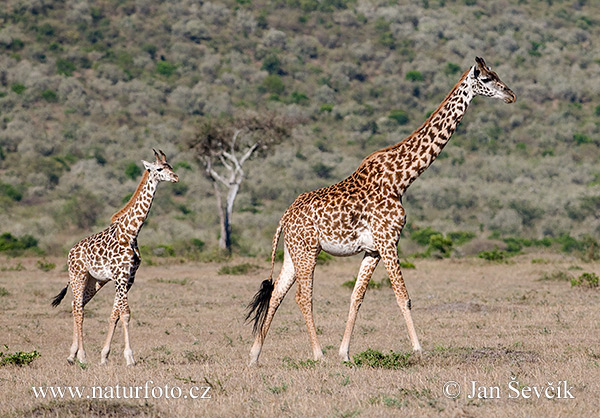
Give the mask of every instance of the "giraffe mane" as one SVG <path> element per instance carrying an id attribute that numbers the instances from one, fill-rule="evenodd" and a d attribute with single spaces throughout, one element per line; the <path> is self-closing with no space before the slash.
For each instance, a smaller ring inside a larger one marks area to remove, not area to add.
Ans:
<path id="1" fill-rule="evenodd" d="M 141 180 L 137 188 L 126 205 L 112 216 L 111 223 L 113 223 L 132 207 L 137 198 L 140 194 L 142 190 L 144 184 L 145 184 L 149 174 L 149 170 L 145 170 Z"/>

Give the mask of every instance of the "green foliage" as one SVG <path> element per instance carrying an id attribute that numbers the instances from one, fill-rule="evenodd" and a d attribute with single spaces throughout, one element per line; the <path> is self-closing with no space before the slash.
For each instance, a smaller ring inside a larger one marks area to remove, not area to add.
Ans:
<path id="1" fill-rule="evenodd" d="M 0 366 L 13 365 L 21 366 L 28 365 L 41 355 L 40 353 L 35 350 L 31 352 L 24 352 L 20 351 L 15 353 L 8 353 L 0 352 Z M 4 348 L 8 350 L 8 346 L 4 344 Z"/>
<path id="2" fill-rule="evenodd" d="M 260 270 L 260 266 L 255 265 L 250 263 L 241 263 L 233 266 L 227 265 L 223 266 L 216 272 L 220 275 L 244 275 L 256 272 L 256 271 Z"/>
<path id="3" fill-rule="evenodd" d="M 389 279 L 390 278 L 384 277 L 381 281 L 377 281 L 373 279 L 370 280 L 367 286 L 368 289 L 380 289 L 384 287 L 389 288 L 391 287 L 391 283 Z M 349 280 L 343 283 L 342 282 L 342 287 L 345 287 L 353 290 L 357 280 L 357 277 L 355 277 L 351 280 Z"/>
<path id="4" fill-rule="evenodd" d="M 376 350 L 370 348 L 365 351 L 357 354 L 353 356 L 353 364 L 358 367 L 362 367 L 379 368 L 397 370 L 406 368 L 410 366 L 410 353 L 403 354 L 391 352 L 388 354 L 384 354 Z"/>
<path id="5" fill-rule="evenodd" d="M 323 104 L 322 106 L 321 104 L 320 111 L 321 113 L 326 112 L 331 113 L 334 107 L 334 105 L 328 104 Z"/>
<path id="6" fill-rule="evenodd" d="M 138 179 L 141 175 L 142 174 L 142 170 L 138 164 L 134 162 L 130 162 L 125 168 L 125 175 L 130 179 L 134 180 Z"/>
<path id="7" fill-rule="evenodd" d="M 37 262 L 37 266 L 41 271 L 48 272 L 52 270 L 56 267 L 56 264 L 48 261 L 45 259 L 41 260 L 38 260 Z"/>
<path id="8" fill-rule="evenodd" d="M 310 101 L 307 95 L 301 92 L 295 91 L 291 93 L 290 97 L 290 101 L 293 103 L 301 105 L 307 105 Z"/>
<path id="9" fill-rule="evenodd" d="M 587 273 L 587 272 L 580 275 L 579 277 L 571 279 L 571 287 L 582 286 L 587 286 L 590 288 L 597 288 L 599 285 L 599 276 L 594 273 Z"/>
<path id="10" fill-rule="evenodd" d="M 318 254 L 317 258 L 317 262 L 316 260 L 317 265 L 323 265 L 327 264 L 333 260 L 334 258 L 333 256 L 323 251 L 322 251 Z"/>
<path id="11" fill-rule="evenodd" d="M 26 86 L 21 83 L 15 83 L 11 85 L 11 90 L 17 94 L 22 94 L 27 88 Z"/>
<path id="12" fill-rule="evenodd" d="M 578 145 L 589 144 L 595 142 L 590 137 L 584 134 L 580 133 L 574 133 L 573 136 L 573 140 L 577 146 Z"/>
<path id="13" fill-rule="evenodd" d="M 72 76 L 76 68 L 75 64 L 70 60 L 61 58 L 59 58 L 56 62 L 56 68 L 57 74 L 62 75 L 64 75 L 68 77 Z"/>
<path id="14" fill-rule="evenodd" d="M 566 272 L 557 270 L 551 273 L 543 273 L 543 275 L 537 280 L 544 281 L 570 281 L 574 278 Z"/>
<path id="15" fill-rule="evenodd" d="M 271 74 L 264 79 L 261 86 L 263 91 L 266 92 L 276 94 L 278 95 L 283 93 L 285 89 L 285 86 L 280 76 L 275 74 Z"/>
<path id="16" fill-rule="evenodd" d="M 30 249 L 39 250 L 38 246 L 37 248 L 38 243 L 37 239 L 30 235 L 25 235 L 19 238 L 15 237 L 10 233 L 2 233 L 0 236 L 0 252 L 7 252 L 15 254 L 21 253 L 22 251 Z"/>
<path id="17" fill-rule="evenodd" d="M 434 230 L 430 226 L 412 231 L 410 235 L 410 239 L 414 241 L 423 246 L 428 245 L 430 241 L 430 237 L 433 235 L 440 234 L 439 232 Z"/>
<path id="18" fill-rule="evenodd" d="M 266 71 L 270 74 L 280 74 L 282 71 L 281 66 L 281 62 L 276 54 L 271 54 L 266 56 L 263 60 L 262 64 L 261 69 Z"/>
<path id="19" fill-rule="evenodd" d="M 420 82 L 424 81 L 424 77 L 422 73 L 416 70 L 412 70 L 407 72 L 406 77 L 405 75 L 406 80 L 413 82 Z"/>
<path id="20" fill-rule="evenodd" d="M 406 111 L 398 109 L 394 109 L 396 110 L 392 110 L 388 116 L 388 118 L 394 120 L 399 125 L 404 125 L 408 123 L 410 119 L 408 114 Z"/>
<path id="21" fill-rule="evenodd" d="M 46 90 L 45 90 L 41 93 L 41 97 L 48 102 L 58 102 L 58 95 L 54 90 L 48 89 Z"/>
<path id="22" fill-rule="evenodd" d="M 459 65 L 452 63 L 448 62 L 444 68 L 444 73 L 447 75 L 453 75 L 459 73 L 462 69 Z"/>
<path id="23" fill-rule="evenodd" d="M 482 251 L 478 253 L 478 257 L 492 262 L 502 262 L 506 261 L 507 257 L 508 257 L 506 253 L 502 251 L 497 248 L 494 249 L 490 251 Z"/>
<path id="24" fill-rule="evenodd" d="M 428 256 L 429 255 L 437 251 L 442 257 L 449 257 L 452 251 L 453 247 L 453 243 L 451 239 L 446 237 L 442 234 L 435 234 L 430 236 L 429 246 L 426 252 Z"/>
<path id="25" fill-rule="evenodd" d="M 172 76 L 176 71 L 177 69 L 177 65 L 173 63 L 171 63 L 167 61 L 158 61 L 155 67 L 155 71 L 159 74 L 163 76 L 168 77 Z"/>
<path id="26" fill-rule="evenodd" d="M 5 297 L 10 295 L 10 293 L 6 288 L 2 287 L 0 287 L 0 297 Z"/>
<path id="27" fill-rule="evenodd" d="M 454 231 L 456 232 L 451 232 L 447 234 L 447 237 L 451 240 L 454 245 L 458 245 L 459 246 L 464 244 L 472 240 L 476 236 L 474 233 L 470 232 L 458 231 Z"/>
<path id="28" fill-rule="evenodd" d="M 17 188 L 16 187 L 9 184 L 4 183 L 0 181 L 0 196 L 5 196 L 14 201 L 19 201 L 22 199 L 23 195 L 21 191 Z"/>
<path id="29" fill-rule="evenodd" d="M 318 177 L 326 179 L 331 178 L 331 172 L 333 171 L 334 167 L 325 164 L 321 162 L 318 162 L 311 167 L 313 171 Z"/>

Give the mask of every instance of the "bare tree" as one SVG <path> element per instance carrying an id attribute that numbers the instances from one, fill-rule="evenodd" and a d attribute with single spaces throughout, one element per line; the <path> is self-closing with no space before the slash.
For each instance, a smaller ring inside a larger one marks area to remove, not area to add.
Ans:
<path id="1" fill-rule="evenodd" d="M 249 113 L 232 118 L 214 120 L 208 119 L 202 124 L 196 137 L 189 141 L 189 147 L 194 151 L 197 158 L 204 164 L 207 177 L 213 184 L 220 221 L 220 232 L 219 247 L 224 250 L 231 251 L 231 227 L 234 202 L 240 189 L 241 184 L 245 178 L 244 165 L 250 159 L 257 156 L 264 156 L 278 144 L 290 136 L 291 129 L 299 121 L 272 114 L 264 114 Z"/>

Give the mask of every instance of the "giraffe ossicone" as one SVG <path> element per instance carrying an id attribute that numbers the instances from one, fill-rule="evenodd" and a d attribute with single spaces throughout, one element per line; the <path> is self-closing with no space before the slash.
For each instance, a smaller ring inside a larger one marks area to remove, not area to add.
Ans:
<path id="1" fill-rule="evenodd" d="M 411 316 L 411 303 L 400 268 L 396 246 L 406 219 L 401 200 L 406 190 L 419 175 L 432 164 L 447 143 L 464 115 L 471 100 L 478 95 L 501 99 L 507 103 L 515 102 L 516 96 L 485 63 L 482 58 L 477 57 L 474 65 L 466 71 L 439 106 L 419 128 L 401 142 L 375 152 L 365 158 L 355 172 L 337 184 L 300 195 L 283 214 L 273 239 L 271 272 L 250 304 L 247 319 L 254 322 L 255 340 L 250 353 L 250 365 L 257 362 L 274 314 L 293 283 L 297 282 L 296 300 L 305 319 L 315 360 L 321 359 L 323 355 L 317 336 L 312 311 L 313 276 L 318 254 L 323 250 L 333 255 L 344 257 L 365 252 L 352 294 L 349 313 L 339 353 L 342 360 L 349 361 L 349 345 L 357 314 L 373 272 L 381 259 L 384 263 L 397 301 L 405 320 L 413 350 L 420 352 L 421 348 Z M 284 259 L 280 275 L 273 281 L 275 251 L 282 231 L 284 235 Z"/>
<path id="2" fill-rule="evenodd" d="M 73 296 L 72 309 L 74 325 L 73 340 L 68 361 L 73 364 L 76 358 L 83 363 L 87 361 L 83 343 L 83 329 L 84 307 L 101 288 L 112 279 L 115 284 L 116 292 L 112 312 L 110 316 L 108 333 L 101 354 L 101 364 L 107 363 L 113 336 L 118 320 L 122 321 L 125 341 L 124 356 L 128 365 L 135 364 L 130 344 L 129 329 L 130 311 L 127 298 L 128 292 L 134 282 L 135 276 L 141 260 L 137 242 L 137 237 L 150 209 L 158 184 L 162 181 L 178 182 L 179 179 L 167 161 L 164 153 L 154 151 L 155 159 L 153 163 L 142 160 L 146 170 L 135 192 L 126 205 L 113 216 L 109 227 L 80 241 L 71 248 L 68 257 L 69 282 L 51 302 L 54 307 L 58 306 L 66 294 L 69 285 L 71 285 Z"/>

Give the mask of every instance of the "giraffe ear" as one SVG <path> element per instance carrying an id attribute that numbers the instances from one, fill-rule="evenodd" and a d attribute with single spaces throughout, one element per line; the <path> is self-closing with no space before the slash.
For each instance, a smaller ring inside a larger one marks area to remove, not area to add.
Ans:
<path id="1" fill-rule="evenodd" d="M 469 76 L 476 79 L 478 78 L 480 74 L 480 70 L 478 69 L 476 65 L 474 65 L 471 69 Z"/>
<path id="2" fill-rule="evenodd" d="M 154 167 L 154 165 L 144 160 L 142 160 L 142 162 L 143 164 L 147 171 L 148 170 L 152 170 L 150 169 Z"/>

